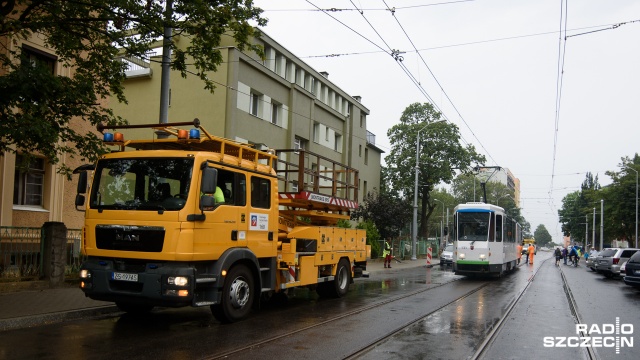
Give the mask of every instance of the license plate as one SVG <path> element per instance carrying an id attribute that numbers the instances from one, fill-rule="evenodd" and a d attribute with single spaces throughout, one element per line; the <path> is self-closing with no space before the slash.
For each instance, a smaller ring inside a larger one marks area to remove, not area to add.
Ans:
<path id="1" fill-rule="evenodd" d="M 138 275 L 139 274 L 114 272 L 113 274 L 112 272 L 112 280 L 122 281 L 137 282 L 138 280 Z"/>

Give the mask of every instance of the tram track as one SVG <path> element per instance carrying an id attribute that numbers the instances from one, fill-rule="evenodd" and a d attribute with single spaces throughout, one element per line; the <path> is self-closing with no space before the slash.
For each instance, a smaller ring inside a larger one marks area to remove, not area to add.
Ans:
<path id="1" fill-rule="evenodd" d="M 489 281 L 485 281 L 482 285 L 453 300 L 448 303 L 443 305 L 432 311 L 426 315 L 415 320 L 401 327 L 396 329 L 385 336 L 377 339 L 367 346 L 344 358 L 349 360 L 358 359 L 362 355 L 368 353 L 382 342 L 393 337 L 399 333 L 430 316 L 446 307 L 472 295 L 477 292 L 481 290 L 485 287 L 491 283 Z"/>
<path id="2" fill-rule="evenodd" d="M 568 285 L 568 282 L 563 270 L 560 267 L 561 278 L 562 276 L 564 290 L 567 297 L 570 309 L 575 319 L 577 324 L 583 323 L 583 322 L 579 313 L 576 301 L 570 288 Z M 595 360 L 599 358 L 595 351 L 592 347 L 586 347 L 587 355 L 589 360 Z M 589 334 L 581 330 L 579 335 L 582 337 L 588 337 Z"/>
<path id="3" fill-rule="evenodd" d="M 508 307 L 504 314 L 499 320 L 473 355 L 469 359 L 474 360 L 481 359 L 485 352 L 496 339 L 496 335 L 504 326 L 506 321 L 509 317 L 515 307 L 522 298 L 542 267 L 541 265 L 529 278 L 526 285 Z M 582 321 L 578 311 L 576 302 L 571 291 L 562 268 L 559 268 L 563 284 L 564 291 L 567 298 L 568 304 L 572 314 L 574 316 L 576 323 L 582 323 Z M 600 359 L 591 347 L 585 347 L 587 359 L 592 360 Z M 543 261 L 544 264 L 548 261 L 556 261 L 554 256 Z M 581 331 L 581 336 L 589 336 Z"/>
<path id="4" fill-rule="evenodd" d="M 481 358 L 485 352 L 495 340 L 495 336 L 498 332 L 503 326 L 515 307 L 522 298 L 533 281 L 534 281 L 535 277 L 542 267 L 543 266 L 539 266 L 535 271 L 527 280 L 527 283 L 519 293 L 508 306 L 507 309 L 503 315 L 497 322 L 485 338 L 476 351 L 469 359 L 476 360 Z M 542 262 L 544 263 L 548 261 L 552 258 L 549 258 L 545 260 Z"/>
<path id="5" fill-rule="evenodd" d="M 327 326 L 329 328 L 344 320 L 352 321 L 348 318 L 363 314 L 367 316 L 368 311 L 377 311 L 381 306 L 392 305 L 397 302 L 399 307 L 401 301 L 434 290 L 461 280 L 456 279 L 423 289 L 412 291 L 345 312 L 314 324 L 295 329 L 267 338 L 209 357 L 204 359 L 216 359 L 236 357 L 250 351 L 255 351 L 263 347 L 275 346 L 287 338 L 295 336 L 302 337 L 309 336 L 318 331 L 324 331 L 323 327 Z M 366 340 L 364 345 L 360 344 L 341 358 L 348 359 L 354 359 L 365 358 L 380 345 L 404 332 L 449 306 L 465 299 L 483 290 L 496 281 L 489 280 L 476 283 L 473 288 L 461 294 L 456 294 L 455 298 L 442 303 L 425 313 L 398 326 L 388 329 L 384 335 L 376 336 Z M 498 338 L 497 334 L 504 328 L 517 305 L 521 302 L 529 288 L 544 265 L 554 258 L 549 258 L 542 261 L 540 266 L 528 277 L 525 285 L 509 303 L 498 320 L 493 323 L 487 334 L 471 356 L 466 358 L 472 360 L 487 358 L 487 351 Z M 561 271 L 563 285 L 569 306 L 576 322 L 580 324 L 581 320 L 576 304 L 565 277 Z M 586 348 L 586 358 L 592 360 L 599 359 L 593 348 Z"/>
<path id="6" fill-rule="evenodd" d="M 248 351 L 274 343 L 280 340 L 294 336 L 303 334 L 314 329 L 329 325 L 369 311 L 376 311 L 382 306 L 392 304 L 439 288 L 454 283 L 463 279 L 453 279 L 453 280 L 434 285 L 424 289 L 420 289 L 396 296 L 348 311 L 342 313 L 325 320 L 310 325 L 284 332 L 275 336 L 256 341 L 231 350 L 202 358 L 207 360 L 224 359 L 234 357 Z M 470 291 L 428 313 L 428 314 L 397 328 L 384 336 L 376 338 L 370 341 L 368 345 L 349 355 L 343 358 L 350 359 L 357 358 L 358 354 L 365 353 L 381 342 L 399 332 L 430 315 L 453 303 L 473 294 L 488 285 L 490 281 L 486 281 Z"/>

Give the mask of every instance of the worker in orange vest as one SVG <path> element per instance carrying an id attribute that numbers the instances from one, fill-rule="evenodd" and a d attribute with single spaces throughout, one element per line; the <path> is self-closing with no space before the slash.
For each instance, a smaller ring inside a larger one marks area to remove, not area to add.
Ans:
<path id="1" fill-rule="evenodd" d="M 521 259 L 522 255 L 523 245 L 519 243 L 517 246 L 517 264 L 520 264 Z"/>
<path id="2" fill-rule="evenodd" d="M 531 244 L 529 244 L 528 251 L 529 260 L 529 264 L 533 264 L 535 249 L 533 245 Z"/>

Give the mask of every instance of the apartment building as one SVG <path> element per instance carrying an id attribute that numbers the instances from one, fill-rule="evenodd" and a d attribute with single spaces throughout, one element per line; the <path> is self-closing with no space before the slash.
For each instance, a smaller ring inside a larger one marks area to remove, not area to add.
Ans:
<path id="1" fill-rule="evenodd" d="M 265 60 L 261 59 L 254 54 L 241 52 L 230 42 L 221 44 L 221 51 L 224 59 L 217 71 L 206 75 L 218 85 L 213 94 L 204 88 L 203 82 L 196 76 L 191 74 L 183 79 L 178 72 L 171 72 L 168 122 L 190 121 L 198 117 L 206 130 L 214 135 L 252 144 L 259 148 L 290 149 L 304 149 L 359 170 L 359 202 L 367 192 L 380 187 L 380 162 L 383 151 L 375 145 L 375 135 L 367 131 L 367 118 L 370 112 L 363 104 L 360 97 L 349 95 L 329 79 L 329 73 L 316 71 L 263 32 L 262 38 L 254 40 L 265 48 Z M 154 56 L 147 61 L 139 59 L 124 59 L 130 66 L 124 86 L 129 105 L 112 102 L 111 106 L 115 113 L 129 120 L 133 124 L 153 123 L 159 121 L 161 76 L 160 56 Z M 154 136 L 151 131 L 139 130 L 135 136 Z M 188 46 L 188 38 L 180 38 L 178 43 L 182 46 Z"/>
<path id="2" fill-rule="evenodd" d="M 489 181 L 492 181 L 500 183 L 506 186 L 513 191 L 514 195 L 513 199 L 516 207 L 520 207 L 520 180 L 514 176 L 512 172 L 507 168 L 501 168 L 498 170 L 490 168 L 480 168 L 479 171 L 478 178 L 483 179 L 489 178 Z"/>
<path id="3" fill-rule="evenodd" d="M 82 227 L 84 220 L 84 213 L 75 210 L 74 202 L 76 191 L 77 179 L 70 181 L 63 175 L 58 174 L 58 166 L 48 163 L 44 157 L 39 157 L 30 163 L 26 171 L 19 170 L 16 165 L 20 160 L 21 155 L 19 150 L 17 155 L 11 152 L 0 154 L 0 226 L 27 227 L 40 227 L 46 222 L 62 222 L 70 229 L 78 229 Z M 46 47 L 42 39 L 37 36 L 32 36 L 26 39 L 19 37 L 9 39 L 5 37 L 0 39 L 4 45 L 0 51 L 12 51 L 20 48 L 24 61 L 46 66 L 56 75 L 69 77 L 73 76 L 73 69 L 61 65 L 56 54 Z M 74 120 L 70 125 L 80 133 L 96 130 L 89 124 L 80 120 Z M 73 158 L 63 155 L 59 160 L 71 168 L 81 165 L 79 157 Z M 0 69 L 1 77 L 4 70 Z"/>

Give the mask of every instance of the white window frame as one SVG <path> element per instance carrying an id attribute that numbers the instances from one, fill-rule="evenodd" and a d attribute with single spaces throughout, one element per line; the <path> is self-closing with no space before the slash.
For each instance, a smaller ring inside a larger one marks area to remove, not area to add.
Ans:
<path id="1" fill-rule="evenodd" d="M 262 99 L 261 95 L 258 94 L 254 92 L 251 92 L 250 96 L 250 100 L 249 113 L 252 115 L 259 117 L 260 113 L 261 103 Z"/>
<path id="2" fill-rule="evenodd" d="M 14 192 L 13 205 L 20 206 L 25 206 L 44 207 L 44 193 L 46 169 L 46 160 L 43 158 L 37 157 L 28 165 L 28 169 L 26 171 L 22 171 L 19 167 L 22 155 L 17 155 L 16 158 L 15 177 L 14 182 Z"/>

